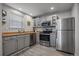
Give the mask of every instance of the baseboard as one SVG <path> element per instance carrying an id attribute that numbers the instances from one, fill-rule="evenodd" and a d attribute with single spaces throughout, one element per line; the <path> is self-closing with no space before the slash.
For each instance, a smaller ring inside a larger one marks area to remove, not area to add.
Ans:
<path id="1" fill-rule="evenodd" d="M 71 53 L 60 50 L 56 49 L 58 51 L 70 54 L 74 56 L 74 53 Z"/>
<path id="2" fill-rule="evenodd" d="M 11 56 L 17 56 L 17 54 L 18 54 L 30 48 L 31 47 L 26 47 L 28 48 L 23 48 L 23 49 L 15 53 L 10 55 Z"/>

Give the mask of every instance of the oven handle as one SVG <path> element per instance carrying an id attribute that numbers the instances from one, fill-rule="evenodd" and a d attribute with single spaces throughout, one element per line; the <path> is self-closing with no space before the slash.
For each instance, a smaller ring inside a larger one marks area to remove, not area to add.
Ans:
<path id="1" fill-rule="evenodd" d="M 51 35 L 49 34 L 39 34 L 42 35 Z"/>

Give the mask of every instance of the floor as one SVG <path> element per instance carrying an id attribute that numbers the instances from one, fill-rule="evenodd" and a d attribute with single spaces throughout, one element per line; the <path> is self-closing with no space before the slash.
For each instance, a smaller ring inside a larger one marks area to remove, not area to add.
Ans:
<path id="1" fill-rule="evenodd" d="M 63 52 L 55 51 L 57 50 L 51 47 L 47 47 L 40 45 L 36 45 L 27 50 L 17 55 L 20 56 L 71 56 L 71 55 Z"/>

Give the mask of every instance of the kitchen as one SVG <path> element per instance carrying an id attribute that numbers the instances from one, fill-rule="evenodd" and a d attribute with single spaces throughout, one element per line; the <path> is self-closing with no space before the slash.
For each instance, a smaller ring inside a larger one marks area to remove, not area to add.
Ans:
<path id="1" fill-rule="evenodd" d="M 75 28 L 76 23 L 75 19 L 79 18 L 77 16 L 79 15 L 75 14 L 79 11 L 77 10 L 79 5 L 79 4 L 71 3 L 12 3 L 14 4 L 10 3 L 3 3 L 2 6 L 2 55 L 5 56 L 74 56 L 76 53 L 75 35 L 76 37 L 75 32 L 76 29 Z"/>

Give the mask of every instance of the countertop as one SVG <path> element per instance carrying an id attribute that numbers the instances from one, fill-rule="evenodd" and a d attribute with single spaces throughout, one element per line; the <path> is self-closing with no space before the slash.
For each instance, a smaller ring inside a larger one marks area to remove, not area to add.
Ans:
<path id="1" fill-rule="evenodd" d="M 35 32 L 31 32 L 33 31 L 29 32 L 3 32 L 2 35 L 4 37 L 12 36 L 23 35 L 35 34 Z"/>

